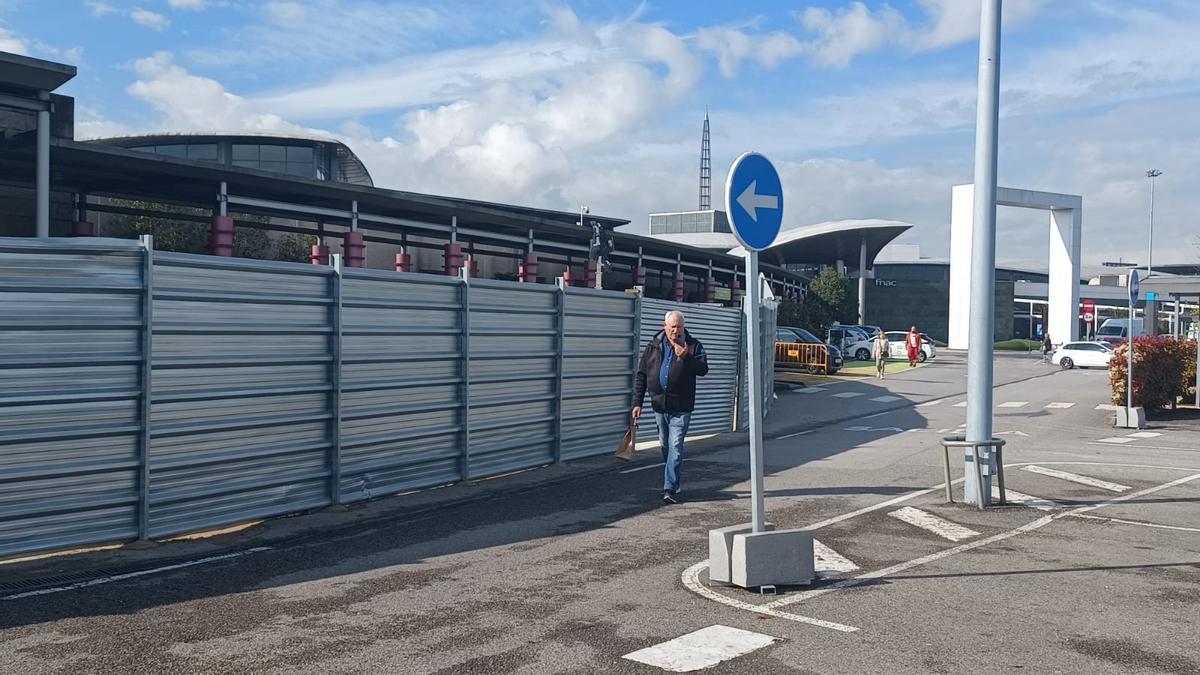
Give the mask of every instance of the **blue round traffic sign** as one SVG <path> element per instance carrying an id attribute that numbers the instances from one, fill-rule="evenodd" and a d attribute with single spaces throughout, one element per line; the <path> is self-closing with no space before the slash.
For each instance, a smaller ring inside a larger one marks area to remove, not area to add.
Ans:
<path id="1" fill-rule="evenodd" d="M 775 168 L 765 156 L 755 152 L 748 152 L 741 155 L 731 166 L 726 183 L 725 203 L 730 224 L 737 239 L 749 250 L 762 250 L 769 247 L 775 240 L 781 228 L 784 202 L 780 178 Z"/>
<path id="2" fill-rule="evenodd" d="M 1132 270 L 1129 279 L 1129 292 L 1130 302 L 1137 302 L 1140 294 L 1140 289 L 1139 276 L 1137 270 Z"/>

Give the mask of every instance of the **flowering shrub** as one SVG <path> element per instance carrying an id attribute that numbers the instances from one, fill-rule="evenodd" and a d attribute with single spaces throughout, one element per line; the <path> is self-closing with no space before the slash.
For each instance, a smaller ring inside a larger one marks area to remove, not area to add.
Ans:
<path id="1" fill-rule="evenodd" d="M 1134 365 L 1133 404 L 1151 411 L 1171 405 L 1181 396 L 1185 396 L 1194 391 L 1196 367 L 1196 340 L 1184 341 L 1161 337 L 1139 337 L 1134 339 Z M 1109 367 L 1113 404 L 1124 405 L 1126 400 L 1127 342 L 1115 348 Z"/>

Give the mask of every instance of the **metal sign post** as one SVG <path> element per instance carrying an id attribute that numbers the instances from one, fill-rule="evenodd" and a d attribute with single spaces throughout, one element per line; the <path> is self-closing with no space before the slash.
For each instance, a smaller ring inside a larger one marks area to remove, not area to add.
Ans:
<path id="1" fill-rule="evenodd" d="M 1138 298 L 1140 287 L 1137 269 L 1131 271 L 1129 282 L 1129 288 L 1128 323 L 1126 331 L 1128 340 L 1127 347 L 1127 379 L 1126 383 L 1127 393 L 1126 420 L 1128 424 L 1132 419 L 1133 356 L 1134 316 L 1134 305 Z"/>
<path id="2" fill-rule="evenodd" d="M 775 241 L 782 223 L 783 203 L 782 186 L 777 172 L 771 163 L 761 154 L 749 152 L 739 156 L 730 169 L 726 185 L 726 209 L 734 234 L 746 250 L 747 280 L 747 300 L 745 305 L 747 333 L 747 385 L 750 399 L 749 422 L 753 534 L 765 532 L 763 484 L 763 402 L 759 313 L 761 298 L 761 285 L 758 269 L 758 251 L 767 248 Z"/>

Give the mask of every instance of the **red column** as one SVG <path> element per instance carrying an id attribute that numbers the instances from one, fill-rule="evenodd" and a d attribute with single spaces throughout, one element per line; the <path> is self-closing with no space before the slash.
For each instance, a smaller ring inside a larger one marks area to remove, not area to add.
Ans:
<path id="1" fill-rule="evenodd" d="M 463 251 L 462 246 L 456 243 L 449 243 L 444 246 L 444 271 L 447 276 L 458 277 L 463 264 Z"/>
<path id="2" fill-rule="evenodd" d="M 571 268 L 568 264 L 565 268 L 562 276 L 564 280 L 564 285 L 568 287 L 573 286 L 573 277 Z"/>
<path id="3" fill-rule="evenodd" d="M 537 283 L 539 263 L 537 254 L 529 251 L 525 256 L 522 262 L 519 278 L 522 283 Z"/>
<path id="4" fill-rule="evenodd" d="M 585 264 L 585 268 L 584 272 L 585 278 L 585 287 L 590 288 L 594 288 L 596 284 L 596 281 L 598 265 L 595 260 L 588 260 Z"/>
<path id="5" fill-rule="evenodd" d="M 343 246 L 346 266 L 351 267 L 360 268 L 364 267 L 365 255 L 365 246 L 362 233 L 359 231 L 350 231 L 345 234 Z"/>
<path id="6" fill-rule="evenodd" d="M 313 265 L 328 265 L 329 261 L 329 246 L 319 245 L 312 245 L 311 249 L 310 260 Z"/>
<path id="7" fill-rule="evenodd" d="M 680 271 L 676 271 L 673 276 L 673 281 L 672 288 L 674 301 L 682 302 L 684 298 L 684 274 Z"/>
<path id="8" fill-rule="evenodd" d="M 715 298 L 716 282 L 715 277 L 709 275 L 705 281 L 705 303 L 715 303 Z"/>
<path id="9" fill-rule="evenodd" d="M 395 270 L 398 272 L 409 272 L 411 269 L 411 255 L 406 253 L 397 253 L 395 257 Z"/>
<path id="10" fill-rule="evenodd" d="M 644 287 L 646 283 L 646 267 L 639 265 L 633 268 L 633 284 L 636 286 L 640 286 Z"/>
<path id="11" fill-rule="evenodd" d="M 76 237 L 92 237 L 96 236 L 95 227 L 93 223 L 85 221 L 77 221 L 72 224 L 72 235 Z"/>
<path id="12" fill-rule="evenodd" d="M 233 218 L 228 216 L 213 216 L 211 228 L 210 249 L 213 255 L 227 257 L 232 257 L 234 252 L 235 227 Z"/>

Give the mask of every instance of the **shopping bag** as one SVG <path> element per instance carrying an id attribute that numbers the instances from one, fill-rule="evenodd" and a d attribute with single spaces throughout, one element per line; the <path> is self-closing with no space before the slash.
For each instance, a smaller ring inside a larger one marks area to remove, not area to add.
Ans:
<path id="1" fill-rule="evenodd" d="M 616 458 L 623 461 L 627 461 L 631 460 L 635 450 L 636 440 L 636 424 L 630 424 L 625 434 L 618 445 L 614 454 Z"/>

